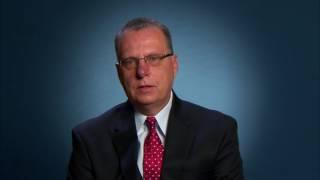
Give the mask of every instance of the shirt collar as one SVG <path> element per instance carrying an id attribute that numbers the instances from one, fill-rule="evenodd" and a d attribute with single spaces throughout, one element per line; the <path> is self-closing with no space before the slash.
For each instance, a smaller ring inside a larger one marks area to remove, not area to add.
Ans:
<path id="1" fill-rule="evenodd" d="M 173 94 L 172 91 L 171 91 L 169 100 L 165 107 L 161 109 L 161 111 L 157 114 L 155 116 L 159 128 L 158 128 L 163 135 L 164 136 L 166 135 L 166 131 L 169 117 L 169 115 L 172 105 Z M 135 119 L 135 123 L 137 132 L 138 135 L 144 131 L 144 123 L 147 117 L 147 116 L 139 112 L 135 111 L 134 115 Z"/>

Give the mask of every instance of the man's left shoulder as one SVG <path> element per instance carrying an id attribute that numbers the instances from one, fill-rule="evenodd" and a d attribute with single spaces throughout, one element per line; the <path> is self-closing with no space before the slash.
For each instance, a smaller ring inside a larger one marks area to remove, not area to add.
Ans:
<path id="1" fill-rule="evenodd" d="M 207 108 L 187 101 L 181 100 L 181 108 L 184 112 L 186 117 L 192 122 L 190 123 L 203 124 L 207 126 L 211 126 L 210 125 L 218 127 L 229 126 L 227 127 L 233 126 L 237 126 L 237 124 L 235 118 L 220 111 Z"/>

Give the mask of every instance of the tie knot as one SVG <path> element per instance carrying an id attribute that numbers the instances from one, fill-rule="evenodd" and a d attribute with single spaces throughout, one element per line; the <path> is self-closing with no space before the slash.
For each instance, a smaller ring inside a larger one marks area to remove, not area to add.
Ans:
<path id="1" fill-rule="evenodd" d="M 156 118 L 152 116 L 151 117 L 147 117 L 146 122 L 146 124 L 149 130 L 154 129 L 155 129 L 156 125 Z"/>

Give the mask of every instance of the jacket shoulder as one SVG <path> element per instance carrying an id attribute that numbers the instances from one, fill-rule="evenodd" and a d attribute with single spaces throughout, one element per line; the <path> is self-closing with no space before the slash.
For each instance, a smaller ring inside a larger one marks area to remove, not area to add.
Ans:
<path id="1" fill-rule="evenodd" d="M 193 103 L 187 101 L 181 100 L 181 106 L 180 104 L 181 110 L 185 115 L 189 119 L 193 122 L 190 123 L 202 124 L 209 125 L 211 124 L 215 126 L 237 126 L 236 123 L 236 119 L 231 116 L 217 110 L 210 109 Z"/>
<path id="2" fill-rule="evenodd" d="M 124 113 L 122 112 L 127 112 L 129 107 L 128 103 L 121 103 L 108 110 L 102 114 L 95 117 L 87 120 L 77 125 L 73 128 L 73 132 L 80 133 L 80 134 L 85 133 L 93 133 L 101 131 L 105 131 L 108 130 L 113 127 L 113 126 L 116 122 L 117 119 L 119 119 L 120 115 Z"/>

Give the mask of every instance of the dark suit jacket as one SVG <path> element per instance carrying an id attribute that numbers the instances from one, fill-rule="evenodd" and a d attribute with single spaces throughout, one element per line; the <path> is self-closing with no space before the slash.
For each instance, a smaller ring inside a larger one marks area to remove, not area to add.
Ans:
<path id="1" fill-rule="evenodd" d="M 222 180 L 243 180 L 242 163 L 239 151 L 237 133 L 237 126 L 235 120 L 229 116 L 213 110 L 206 109 L 197 105 L 181 100 L 174 95 L 172 107 L 170 112 L 165 142 L 165 148 L 163 165 L 161 176 L 163 180 L 203 180 L 207 179 Z M 100 116 L 83 123 L 73 129 L 73 149 L 69 165 L 69 169 L 67 180 L 140 180 L 142 179 L 137 166 L 137 157 L 139 146 L 134 119 L 134 110 L 128 101 L 115 107 Z"/>

